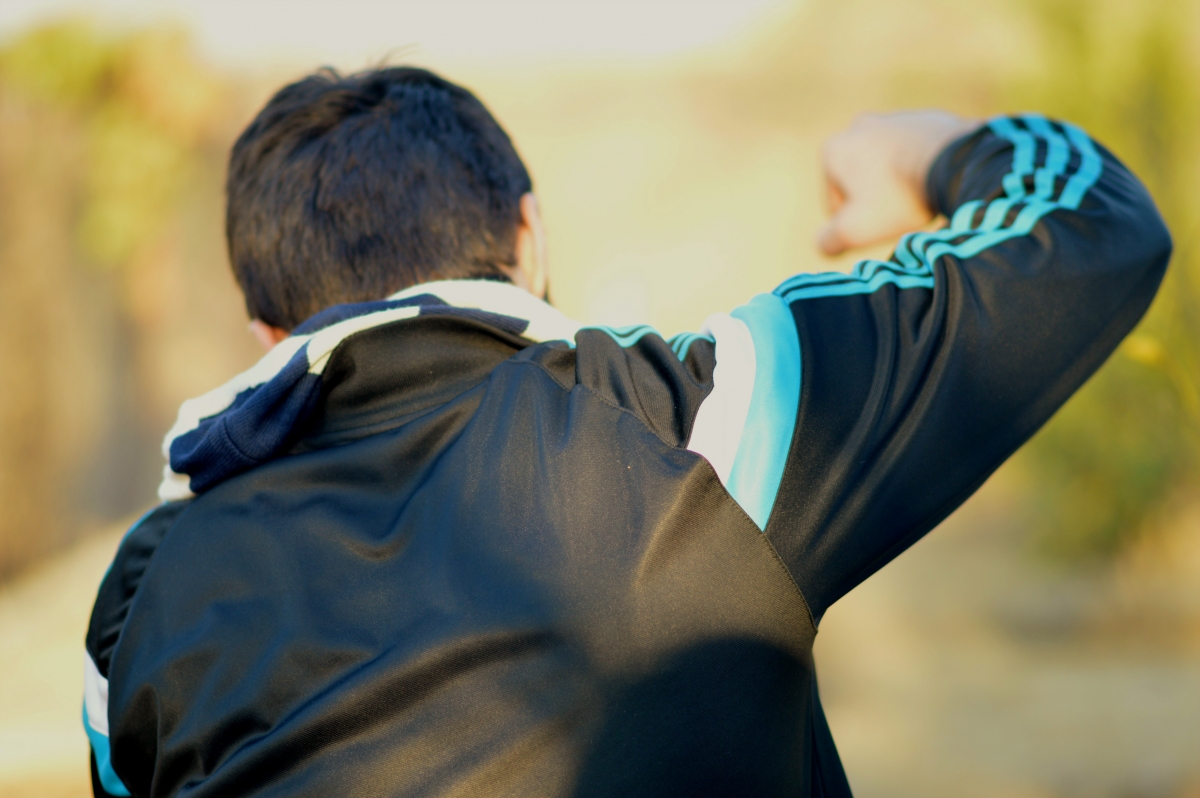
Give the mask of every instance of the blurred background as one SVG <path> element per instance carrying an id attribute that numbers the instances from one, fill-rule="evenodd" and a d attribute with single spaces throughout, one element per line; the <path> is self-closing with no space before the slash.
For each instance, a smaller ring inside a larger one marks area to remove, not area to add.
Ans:
<path id="1" fill-rule="evenodd" d="M 1077 122 L 1126 160 L 1150 187 L 1175 235 L 1176 257 L 1157 301 L 1134 335 L 1055 419 L 948 522 L 829 611 L 816 647 L 827 711 L 853 787 L 859 796 L 1200 796 L 1200 197 L 1200 6 L 1198 0 L 572 0 L 340 2 L 119 1 L 5 0 L 0 18 L 0 796 L 87 795 L 86 741 L 79 724 L 83 634 L 94 593 L 123 529 L 154 502 L 162 439 L 181 401 L 222 383 L 259 357 L 224 253 L 222 180 L 230 143 L 275 88 L 324 63 L 349 71 L 388 61 L 426 65 L 475 90 L 510 132 L 531 170 L 549 231 L 556 304 L 588 323 L 650 322 L 667 334 L 697 327 L 709 312 L 734 306 L 798 271 L 847 270 L 855 258 L 821 260 L 811 242 L 823 216 L 818 167 L 819 143 L 860 111 L 936 105 L 974 116 L 1031 108 Z"/>

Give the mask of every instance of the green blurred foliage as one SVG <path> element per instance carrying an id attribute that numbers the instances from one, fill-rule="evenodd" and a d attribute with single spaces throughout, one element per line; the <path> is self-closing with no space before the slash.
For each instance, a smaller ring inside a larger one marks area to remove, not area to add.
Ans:
<path id="1" fill-rule="evenodd" d="M 108 33 L 84 21 L 68 21 L 36 28 L 0 45 L 0 278 L 0 351 L 4 352 L 5 389 L 0 398 L 0 577 L 79 535 L 82 518 L 129 512 L 149 499 L 142 489 L 125 486 L 162 426 L 162 363 L 175 326 L 191 323 L 179 286 L 186 278 L 179 241 L 195 218 L 196 196 L 211 192 L 210 204 L 219 203 L 212 176 L 220 174 L 230 125 L 226 87 L 221 78 L 197 59 L 183 32 L 159 27 L 131 33 Z"/>
<path id="2" fill-rule="evenodd" d="M 1200 499 L 1200 209 L 1196 187 L 1200 182 L 1200 87 L 1195 49 L 1195 5 L 1177 0 L 1146 0 L 1138 4 L 1105 0 L 1017 0 L 1037 28 L 1047 61 L 1036 77 L 1012 87 L 1013 106 L 1034 108 L 1078 123 L 1122 158 L 1149 187 L 1174 235 L 1175 255 L 1159 295 L 1144 321 L 1110 361 L 1016 459 L 1030 473 L 1035 537 L 1040 549 L 1058 559 L 1074 560 L 1111 556 L 1141 536 L 1166 530 L 1175 522 L 1172 512 Z"/>
<path id="3" fill-rule="evenodd" d="M 31 98 L 49 103 L 83 107 L 93 103 L 98 87 L 109 69 L 115 49 L 112 44 L 101 39 L 88 23 L 74 22 L 35 29 L 9 44 L 0 55 L 0 71 L 7 87 L 17 88 L 27 93 Z"/>
<path id="4" fill-rule="evenodd" d="M 107 36 L 82 19 L 39 28 L 19 38 L 0 53 L 0 77 L 5 89 L 23 94 L 29 101 L 73 113 L 86 137 L 86 169 L 78 227 L 78 244 L 95 265 L 112 269 L 130 261 L 161 232 L 189 179 L 195 174 L 201 154 L 196 146 L 211 132 L 211 121 L 221 100 L 221 86 L 195 59 L 184 32 L 168 29 L 153 29 L 126 36 Z"/>
<path id="5" fill-rule="evenodd" d="M 65 518 L 60 487 L 100 455 L 116 481 L 134 482 L 112 453 L 123 439 L 131 451 L 160 434 L 179 397 L 201 390 L 187 376 L 223 373 L 235 344 L 219 337 L 224 327 L 239 335 L 243 322 L 226 269 L 220 268 L 220 183 L 226 151 L 239 123 L 232 95 L 240 84 L 220 77 L 197 59 L 183 32 L 167 28 L 110 34 L 82 20 L 34 28 L 0 47 L 0 332 L 7 376 L 23 389 L 0 394 L 0 574 L 60 543 L 73 522 Z M 1017 471 L 1028 475 L 1031 526 L 1042 549 L 1068 562 L 1114 555 L 1143 535 L 1171 525 L 1200 495 L 1200 197 L 1200 96 L 1196 3 L 1183 0 L 1012 0 L 999 4 L 924 0 L 884 14 L 868 0 L 811 3 L 737 74 L 712 75 L 698 62 L 675 78 L 699 124 L 728 129 L 731 142 L 752 141 L 753 125 L 776 128 L 812 146 L 853 112 L 874 105 L 946 105 L 973 114 L 1030 108 L 1079 123 L 1120 156 L 1148 184 L 1175 235 L 1176 255 L 1159 297 L 1139 329 L 1097 375 L 1017 457 Z M 946 28 L 970 23 L 996 39 L 945 37 Z M 889 44 L 910 39 L 939 41 L 937 49 Z M 595 82 L 616 96 L 627 92 L 619 79 Z M 580 161 L 579 150 L 557 149 L 563 165 Z M 596 99 L 576 82 L 568 96 Z M 204 260 L 203 268 L 188 271 L 188 257 Z M 853 35 L 858 56 L 844 58 Z"/>

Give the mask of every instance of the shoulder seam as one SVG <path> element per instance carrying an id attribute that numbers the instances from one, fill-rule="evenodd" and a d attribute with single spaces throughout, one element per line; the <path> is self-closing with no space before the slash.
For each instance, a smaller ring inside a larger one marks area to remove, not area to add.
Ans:
<path id="1" fill-rule="evenodd" d="M 687 453 L 703 463 L 709 470 L 713 479 L 730 500 L 737 511 L 753 526 L 757 529 L 757 525 L 741 506 L 718 477 L 710 462 L 702 455 L 684 446 L 679 446 L 666 441 L 651 428 L 644 420 L 628 409 L 613 403 L 585 384 L 576 382 L 575 385 L 585 390 L 601 403 L 635 419 L 657 439 L 670 449 Z M 818 626 L 806 596 L 796 581 L 794 576 L 781 557 L 765 532 L 758 530 L 758 536 L 773 558 L 787 575 L 792 586 L 803 605 L 810 623 L 815 631 Z M 564 386 L 541 364 L 534 361 L 510 361 L 500 364 L 529 365 L 542 371 L 567 394 L 571 389 Z"/>
<path id="2" fill-rule="evenodd" d="M 516 361 L 511 359 L 500 364 L 497 368 L 501 368 L 507 365 L 517 366 L 526 365 L 536 368 L 546 374 L 554 384 L 561 388 L 565 393 L 569 393 L 576 387 L 586 390 L 593 397 L 605 405 L 636 419 L 642 426 L 667 447 L 676 450 L 692 451 L 685 446 L 679 446 L 666 440 L 660 435 L 640 416 L 629 409 L 611 401 L 589 386 L 580 382 L 576 382 L 570 387 L 565 386 L 542 364 L 532 360 L 524 360 Z M 702 459 L 699 454 L 691 452 Z"/>

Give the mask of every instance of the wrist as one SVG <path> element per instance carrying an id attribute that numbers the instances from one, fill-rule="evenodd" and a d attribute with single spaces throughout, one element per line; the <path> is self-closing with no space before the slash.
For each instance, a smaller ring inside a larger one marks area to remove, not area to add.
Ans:
<path id="1" fill-rule="evenodd" d="M 911 129 L 912 134 L 906 142 L 906 146 L 898 149 L 897 172 L 909 187 L 915 197 L 933 213 L 937 211 L 930 199 L 927 189 L 930 172 L 939 155 L 952 143 L 978 129 L 982 124 L 982 120 L 960 117 L 952 113 L 940 111 L 921 112 L 920 124 Z"/>

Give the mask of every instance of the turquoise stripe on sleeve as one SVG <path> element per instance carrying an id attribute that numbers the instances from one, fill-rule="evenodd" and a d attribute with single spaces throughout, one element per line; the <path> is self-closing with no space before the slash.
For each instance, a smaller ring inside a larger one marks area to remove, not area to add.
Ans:
<path id="1" fill-rule="evenodd" d="M 894 285 L 899 288 L 923 288 L 932 289 L 934 285 L 933 275 L 900 275 L 890 272 L 882 272 L 869 279 L 863 280 L 852 280 L 830 285 L 805 287 L 800 295 L 788 293 L 789 302 L 801 298 L 806 299 L 872 293 L 885 285 Z M 887 265 L 884 261 L 866 261 L 876 265 Z"/>
<path id="2" fill-rule="evenodd" d="M 647 325 L 636 325 L 615 328 L 599 325 L 590 325 L 579 328 L 580 332 L 584 330 L 596 330 L 604 332 L 623 348 L 627 348 L 636 344 L 638 340 L 648 334 L 658 334 L 655 329 Z M 576 341 L 572 339 L 565 341 L 572 350 L 577 346 Z"/>
<path id="3" fill-rule="evenodd" d="M 973 200 L 965 203 L 956 210 L 948 229 L 948 232 L 953 235 L 965 234 L 971 230 L 971 222 L 978 209 L 982 204 L 982 200 Z"/>
<path id="4" fill-rule="evenodd" d="M 662 335 L 651 326 L 643 324 L 617 328 L 602 326 L 585 326 L 579 330 L 591 329 L 601 331 L 607 334 L 619 345 L 625 349 L 634 346 L 639 340 L 647 335 Z M 694 340 L 707 337 L 696 333 L 682 333 L 666 341 L 672 350 L 681 361 L 686 357 L 687 349 Z M 573 349 L 577 347 L 575 340 L 568 340 L 568 346 Z"/>
<path id="5" fill-rule="evenodd" d="M 1047 141 L 1048 153 L 1044 167 L 1036 171 L 1035 179 L 1035 196 L 1047 200 L 1053 196 L 1055 182 L 1058 176 L 1065 172 L 1069 159 L 1070 148 L 1066 140 L 1056 132 L 1045 118 L 1034 115 L 1026 115 L 1023 119 L 1029 129 Z"/>
<path id="6" fill-rule="evenodd" d="M 770 297 L 761 296 L 731 314 L 748 325 L 754 342 L 757 366 L 750 409 L 727 488 L 760 528 L 765 528 L 778 491 L 798 411 L 801 372 L 799 343 L 788 304 L 798 300 L 872 293 L 888 284 L 901 288 L 934 288 L 933 263 L 944 254 L 966 259 L 1009 239 L 1028 234 L 1042 217 L 1058 208 L 1075 210 L 1102 172 L 1102 161 L 1090 139 L 1076 127 L 1062 123 L 1062 134 L 1041 116 L 1029 115 L 1022 118 L 1025 130 L 1006 117 L 990 121 L 991 131 L 1013 143 L 1012 170 L 1001 180 L 1004 194 L 986 205 L 976 199 L 959 207 L 945 229 L 930 233 L 909 234 L 900 240 L 892 261 L 865 260 L 857 263 L 851 273 L 802 274 L 783 282 Z M 1080 164 L 1055 201 L 1053 192 L 1069 166 L 1072 149 L 1080 154 Z M 1044 163 L 1036 165 L 1039 139 L 1045 142 Z M 983 208 L 978 226 L 972 223 Z M 1025 187 L 1032 177 L 1032 193 Z M 1014 208 L 1020 209 L 1006 225 Z"/>
<path id="7" fill-rule="evenodd" d="M 121 544 L 153 514 L 159 508 L 156 506 L 147 511 L 132 524 L 122 537 Z M 112 562 L 111 560 L 105 571 L 104 578 L 106 579 L 112 568 Z M 97 592 L 100 589 L 98 585 Z"/>
<path id="8" fill-rule="evenodd" d="M 901 288 L 934 288 L 933 263 L 944 254 L 966 259 L 1014 237 L 1028 234 L 1043 216 L 1059 208 L 1075 210 L 1102 172 L 1102 161 L 1086 133 L 1072 125 L 1060 122 L 1065 138 L 1042 116 L 1031 114 L 1020 117 L 1027 130 L 1020 129 L 1010 118 L 999 117 L 988 124 L 994 134 L 1010 141 L 1014 147 L 1011 171 L 1001 180 L 1005 195 L 988 203 L 978 226 L 970 224 L 981 206 L 979 200 L 966 203 L 956 211 L 947 229 L 904 236 L 897 246 L 893 261 L 862 260 L 849 275 L 838 273 L 794 276 L 779 286 L 774 293 L 790 301 L 815 298 L 871 293 L 888 284 Z M 1080 155 L 1080 166 L 1067 182 L 1057 201 L 1051 199 L 1058 180 L 1065 174 L 1073 147 Z M 1046 142 L 1044 165 L 1035 168 L 1038 138 Z M 1004 224 L 1014 207 L 1022 206 L 1010 224 Z M 1033 193 L 1026 192 L 1026 180 L 1033 176 Z M 965 236 L 958 244 L 950 243 Z"/>
<path id="9" fill-rule="evenodd" d="M 750 407 L 726 489 L 761 530 L 765 530 L 782 478 L 792 440 L 799 405 L 801 374 L 801 352 L 795 323 L 787 303 L 774 294 L 760 294 L 747 304 L 733 310 L 731 315 L 747 325 L 754 344 L 756 367 Z"/>
<path id="10" fill-rule="evenodd" d="M 93 729 L 88 721 L 86 706 L 83 710 L 83 725 L 96 760 L 98 777 L 105 791 L 114 796 L 130 796 L 130 792 L 113 769 L 111 761 L 110 742 L 108 737 Z"/>
<path id="11" fill-rule="evenodd" d="M 1089 137 L 1079 128 L 1068 123 L 1062 123 L 1063 127 L 1071 144 L 1080 151 L 1082 159 L 1080 167 L 1068 182 L 1059 199 L 1059 203 L 1065 207 L 1073 209 L 1078 208 L 1086 191 L 1092 186 L 1102 173 L 1102 161 Z"/>
<path id="12" fill-rule="evenodd" d="M 667 341 L 669 345 L 681 362 L 685 359 L 688 349 L 695 340 L 702 339 L 707 339 L 707 337 L 698 333 L 689 332 L 678 334 Z"/>
<path id="13" fill-rule="evenodd" d="M 1024 177 L 1033 173 L 1034 160 L 1036 152 L 1036 141 L 1030 133 L 1020 130 L 1008 118 L 1000 117 L 992 120 L 989 124 L 994 133 L 1010 140 L 1015 145 L 1011 170 L 1001 181 L 1007 196 L 1012 200 L 1017 200 L 1024 196 Z"/>

